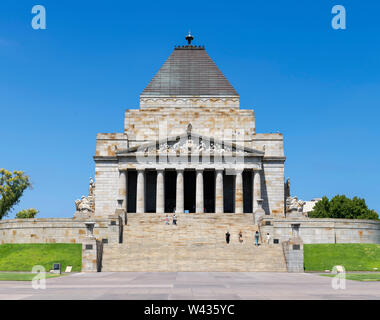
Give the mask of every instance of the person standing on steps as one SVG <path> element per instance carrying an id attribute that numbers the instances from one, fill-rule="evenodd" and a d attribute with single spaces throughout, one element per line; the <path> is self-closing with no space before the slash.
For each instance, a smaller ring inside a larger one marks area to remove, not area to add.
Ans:
<path id="1" fill-rule="evenodd" d="M 166 213 L 165 224 L 168 225 L 169 225 L 169 219 L 167 214 Z"/>
<path id="2" fill-rule="evenodd" d="M 225 235 L 227 245 L 228 243 L 229 245 L 230 239 L 230 234 L 228 230 Z"/>
<path id="3" fill-rule="evenodd" d="M 243 237 L 241 229 L 239 232 L 239 242 L 242 243 L 243 243 Z"/>
<path id="4" fill-rule="evenodd" d="M 173 214 L 173 220 L 172 224 L 175 225 L 177 225 L 177 219 L 176 214 Z"/>
<path id="5" fill-rule="evenodd" d="M 258 245 L 259 237 L 259 233 L 257 230 L 255 233 L 255 245 L 258 246 L 259 244 Z"/>
<path id="6" fill-rule="evenodd" d="M 270 244 L 270 241 L 271 237 L 269 233 L 269 231 L 266 235 L 267 244 Z"/>

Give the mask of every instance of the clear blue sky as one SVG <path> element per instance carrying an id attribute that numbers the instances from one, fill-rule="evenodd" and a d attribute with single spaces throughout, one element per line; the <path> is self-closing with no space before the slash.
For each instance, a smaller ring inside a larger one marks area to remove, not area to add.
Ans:
<path id="1" fill-rule="evenodd" d="M 0 13 L 0 166 L 10 170 L 22 170 L 31 176 L 34 188 L 26 192 L 10 218 L 20 209 L 34 207 L 40 210 L 39 217 L 71 217 L 74 212 L 74 200 L 87 193 L 89 176 L 94 176 L 94 155 L 97 132 L 123 132 L 124 109 L 139 107 L 139 95 L 176 45 L 185 44 L 184 36 L 190 28 L 195 37 L 194 44 L 204 44 L 209 54 L 239 93 L 242 107 L 255 109 L 257 133 L 282 132 L 285 138 L 286 176 L 291 178 L 292 194 L 306 200 L 325 195 L 343 194 L 364 197 L 370 207 L 380 212 L 380 22 L 380 1 L 314 1 L 169 1 L 7 1 L 2 1 Z M 37 4 L 45 5 L 47 12 L 47 30 L 32 30 L 31 25 L 31 8 Z M 347 9 L 347 30 L 334 30 L 331 26 L 331 8 L 338 3 Z"/>

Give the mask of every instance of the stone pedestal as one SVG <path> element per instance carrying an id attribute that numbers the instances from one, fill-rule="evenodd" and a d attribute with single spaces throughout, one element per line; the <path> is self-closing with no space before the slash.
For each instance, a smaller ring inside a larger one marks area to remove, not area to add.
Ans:
<path id="1" fill-rule="evenodd" d="M 289 218 L 301 218 L 305 216 L 303 214 L 302 211 L 297 210 L 299 209 L 293 208 L 295 209 L 291 209 L 286 213 L 286 217 Z"/>
<path id="2" fill-rule="evenodd" d="M 121 218 L 122 224 L 125 225 L 127 224 L 127 217 L 126 210 L 124 209 L 117 208 L 119 209 L 115 209 L 114 215 Z"/>
<path id="3" fill-rule="evenodd" d="M 284 253 L 287 266 L 287 271 L 290 272 L 296 272 L 300 273 L 304 272 L 304 255 L 303 242 L 301 238 L 299 237 L 293 237 L 289 239 L 289 240 L 282 243 Z"/>
<path id="4" fill-rule="evenodd" d="M 262 216 L 263 217 L 265 214 L 265 212 L 262 207 L 263 199 L 257 199 L 257 207 L 253 209 L 255 210 L 253 211 L 254 217 L 254 224 L 258 224 Z"/>
<path id="5" fill-rule="evenodd" d="M 97 245 L 95 237 L 91 236 L 89 236 L 82 241 L 82 272 L 97 272 Z"/>
<path id="6" fill-rule="evenodd" d="M 74 219 L 89 219 L 93 217 L 94 213 L 89 211 L 76 211 L 74 214 Z"/>

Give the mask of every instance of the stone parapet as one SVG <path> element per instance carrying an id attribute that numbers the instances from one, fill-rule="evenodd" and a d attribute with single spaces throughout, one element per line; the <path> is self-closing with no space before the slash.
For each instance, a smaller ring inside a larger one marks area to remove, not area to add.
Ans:
<path id="1" fill-rule="evenodd" d="M 0 221 L 0 244 L 9 243 L 83 243 L 88 237 L 88 231 L 86 226 L 86 222 L 94 222 L 93 235 L 97 240 L 108 239 L 115 243 L 119 236 L 119 221 L 117 218 L 113 219 L 103 218 L 88 219 L 58 218 L 41 218 L 37 219 L 13 219 Z"/>
<path id="2" fill-rule="evenodd" d="M 376 220 L 337 219 L 319 218 L 285 218 L 267 217 L 265 216 L 261 224 L 265 226 L 265 232 L 270 232 L 273 238 L 281 242 L 287 241 L 292 237 L 298 235 L 305 244 L 322 243 L 380 243 L 380 221 Z M 267 221 L 271 225 L 266 225 Z"/>

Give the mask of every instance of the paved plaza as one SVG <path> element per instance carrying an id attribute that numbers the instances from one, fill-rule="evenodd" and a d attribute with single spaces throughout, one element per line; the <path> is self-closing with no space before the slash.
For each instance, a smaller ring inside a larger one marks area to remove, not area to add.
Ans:
<path id="1" fill-rule="evenodd" d="M 177 272 L 159 273 L 137 272 L 104 272 L 100 273 L 77 273 L 47 280 L 45 290 L 36 290 L 32 288 L 31 282 L 17 281 L 0 281 L 0 299 L 109 299 L 113 300 L 122 299 L 148 300 L 155 299 L 163 300 L 210 299 L 220 300 L 227 299 L 235 300 L 246 299 L 336 299 L 380 299 L 380 282 L 361 282 L 346 280 L 346 290 L 333 290 L 331 283 L 332 279 L 318 274 L 274 273 L 245 272 L 241 273 L 219 272 Z"/>

